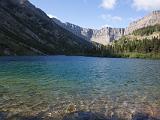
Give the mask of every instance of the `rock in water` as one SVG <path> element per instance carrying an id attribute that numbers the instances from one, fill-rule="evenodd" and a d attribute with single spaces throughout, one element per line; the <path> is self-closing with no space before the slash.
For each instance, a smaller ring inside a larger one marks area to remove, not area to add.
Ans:
<path id="1" fill-rule="evenodd" d="M 67 109 L 66 111 L 67 113 L 71 113 L 76 111 L 76 105 L 70 104 Z"/>

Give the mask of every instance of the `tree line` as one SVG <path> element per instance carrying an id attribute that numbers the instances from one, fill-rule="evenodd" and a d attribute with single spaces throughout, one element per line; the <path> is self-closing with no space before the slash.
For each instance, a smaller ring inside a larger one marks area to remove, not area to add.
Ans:
<path id="1" fill-rule="evenodd" d="M 116 41 L 115 40 L 112 44 L 105 46 L 101 45 L 97 46 L 96 51 L 99 55 L 99 56 L 112 57 L 124 57 L 141 58 L 160 58 L 160 39 L 157 37 L 153 37 L 152 39 L 148 39 L 146 38 L 142 40 L 135 39 L 131 40 L 126 37 L 122 37 L 120 40 Z"/>
<path id="2" fill-rule="evenodd" d="M 157 24 L 153 26 L 150 26 L 143 28 L 133 31 L 133 33 L 131 34 L 136 35 L 141 35 L 139 36 L 149 35 L 153 34 L 155 32 L 159 32 L 160 30 L 160 24 Z"/>

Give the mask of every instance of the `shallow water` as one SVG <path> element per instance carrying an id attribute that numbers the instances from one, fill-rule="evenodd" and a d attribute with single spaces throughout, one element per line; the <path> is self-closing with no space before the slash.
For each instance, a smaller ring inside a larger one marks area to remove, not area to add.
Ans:
<path id="1" fill-rule="evenodd" d="M 43 112 L 43 116 L 56 117 L 63 118 L 64 115 L 70 112 L 79 111 L 89 111 L 95 113 L 101 113 L 107 116 L 117 116 L 124 119 L 131 119 L 132 115 L 138 113 L 144 113 L 156 118 L 160 118 L 160 60 L 125 59 L 111 58 L 84 57 L 80 57 L 54 56 L 47 56 L 43 57 L 0 57 L 0 112 L 6 113 L 6 118 L 11 118 L 18 114 L 25 116 L 33 116 Z M 68 110 L 70 106 L 74 106 L 73 111 Z"/>

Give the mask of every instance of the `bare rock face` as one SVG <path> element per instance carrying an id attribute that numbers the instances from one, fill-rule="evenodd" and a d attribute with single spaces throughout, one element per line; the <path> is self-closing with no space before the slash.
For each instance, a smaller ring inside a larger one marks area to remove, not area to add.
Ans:
<path id="1" fill-rule="evenodd" d="M 84 28 L 70 23 L 63 23 L 55 18 L 52 19 L 55 23 L 69 31 L 78 36 L 88 41 L 93 41 L 104 45 L 108 45 L 109 44 L 115 40 L 117 40 L 123 36 L 123 35 L 127 35 L 131 33 L 135 30 L 146 27 L 155 25 L 156 24 L 160 24 L 160 10 L 156 10 L 158 11 L 154 11 L 148 15 L 138 20 L 131 23 L 130 24 L 127 28 L 114 28 L 106 27 L 99 30 L 95 29 Z"/>
<path id="2" fill-rule="evenodd" d="M 93 31 L 92 29 L 82 28 L 82 27 L 66 22 L 68 23 L 63 23 L 59 20 L 55 18 L 53 18 L 53 21 L 59 25 L 60 26 L 71 32 L 80 37 L 88 41 L 90 41 L 91 37 L 92 37 Z"/>
<path id="3" fill-rule="evenodd" d="M 117 40 L 124 35 L 124 33 L 125 29 L 123 28 L 114 28 L 106 27 L 99 30 L 95 29 L 83 28 L 79 26 L 69 23 L 63 23 L 59 20 L 58 20 L 55 18 L 53 18 L 53 21 L 62 27 L 73 33 L 78 36 L 88 41 L 91 41 L 96 42 L 101 44 L 106 45 L 115 40 Z"/>
<path id="4" fill-rule="evenodd" d="M 131 33 L 135 30 L 149 26 L 152 26 L 156 24 L 160 24 L 160 10 L 156 11 L 154 11 L 148 15 L 144 17 L 143 18 L 138 20 L 139 21 L 135 21 L 130 24 L 128 28 L 126 28 L 125 33 L 126 35 Z"/>
<path id="5" fill-rule="evenodd" d="M 115 41 L 113 40 L 118 40 L 120 38 L 124 35 L 124 28 L 115 28 L 105 27 L 107 28 L 103 28 L 99 30 L 94 30 L 93 35 L 92 33 L 91 41 L 92 41 L 103 44 L 104 45 L 110 44 L 108 43 Z"/>

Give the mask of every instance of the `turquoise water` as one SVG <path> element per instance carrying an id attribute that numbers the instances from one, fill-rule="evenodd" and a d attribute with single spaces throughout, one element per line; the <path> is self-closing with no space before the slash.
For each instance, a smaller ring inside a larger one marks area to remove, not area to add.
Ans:
<path id="1" fill-rule="evenodd" d="M 133 114 L 140 112 L 146 113 L 152 116 L 156 117 L 160 117 L 160 61 L 158 60 L 127 59 L 109 58 L 83 57 L 51 56 L 44 57 L 0 57 L 0 112 L 7 112 L 7 117 L 11 117 L 15 115 L 20 114 L 26 116 L 33 116 L 38 114 L 42 112 L 44 116 L 56 117 L 63 117 L 64 114 L 68 113 L 67 109 L 71 106 L 75 106 L 74 111 L 88 111 L 101 113 L 107 116 L 117 115 L 117 116 L 129 118 Z"/>

